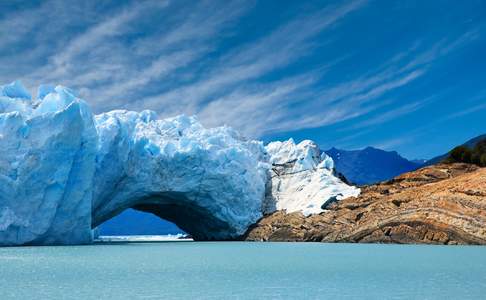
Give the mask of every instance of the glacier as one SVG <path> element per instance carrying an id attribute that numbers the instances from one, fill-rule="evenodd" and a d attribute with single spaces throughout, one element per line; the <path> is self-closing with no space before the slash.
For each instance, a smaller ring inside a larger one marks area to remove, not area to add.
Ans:
<path id="1" fill-rule="evenodd" d="M 0 86 L 0 245 L 21 245 L 84 244 L 93 242 L 93 229 L 128 208 L 149 212 L 174 223 L 198 240 L 224 240 L 237 238 L 265 214 L 278 210 L 301 211 L 306 215 L 323 212 L 327 201 L 359 195 L 359 189 L 346 184 L 334 175 L 332 159 L 320 151 L 315 143 L 306 140 L 296 145 L 293 140 L 267 144 L 246 138 L 230 127 L 205 128 L 196 118 L 182 115 L 160 120 L 154 111 L 137 112 L 120 110 L 94 115 L 87 104 L 71 89 L 62 86 L 40 85 L 35 100 L 20 82 Z"/>
<path id="2" fill-rule="evenodd" d="M 289 212 L 301 211 L 305 215 L 316 214 L 321 212 L 325 209 L 326 205 L 335 200 L 340 200 L 349 197 L 354 197 L 358 196 L 360 191 L 358 188 L 348 185 L 335 176 L 334 165 L 333 159 L 325 153 L 321 152 L 317 144 L 309 140 L 305 140 L 296 145 L 292 138 L 287 141 L 281 143 L 280 141 L 269 143 L 266 148 L 271 166 L 270 178 L 268 183 L 263 212 L 268 213 L 278 210 L 285 210 Z"/>

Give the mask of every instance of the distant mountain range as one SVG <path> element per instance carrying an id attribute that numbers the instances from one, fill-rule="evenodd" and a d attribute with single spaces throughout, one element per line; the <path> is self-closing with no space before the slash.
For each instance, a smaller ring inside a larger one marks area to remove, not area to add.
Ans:
<path id="1" fill-rule="evenodd" d="M 365 184 L 371 184 L 390 179 L 403 173 L 413 171 L 422 167 L 436 164 L 447 158 L 448 153 L 443 154 L 428 160 L 422 159 L 408 160 L 400 155 L 395 151 L 386 151 L 372 147 L 368 147 L 360 150 L 344 150 L 332 148 L 324 152 L 332 157 L 335 163 L 335 167 L 338 172 L 342 174 L 352 183 L 360 185 Z M 469 148 L 473 148 L 478 142 L 486 138 L 486 133 L 466 141 L 463 145 Z"/>
<path id="2" fill-rule="evenodd" d="M 460 146 L 465 146 L 472 149 L 478 142 L 484 139 L 486 139 L 486 134 L 485 134 L 478 136 L 469 140 Z M 445 154 L 440 155 L 429 160 L 424 163 L 424 166 L 427 166 L 432 165 L 438 163 L 446 158 L 448 158 L 447 157 L 449 153 L 445 153 Z"/>
<path id="3" fill-rule="evenodd" d="M 347 180 L 354 184 L 362 185 L 374 183 L 387 180 L 403 173 L 415 170 L 423 165 L 424 160 L 409 161 L 401 156 L 395 151 L 387 151 L 371 147 L 369 147 L 359 150 L 345 150 L 333 148 L 325 151 L 328 155 L 332 157 L 335 163 L 335 167 L 337 171 L 345 176 Z"/>

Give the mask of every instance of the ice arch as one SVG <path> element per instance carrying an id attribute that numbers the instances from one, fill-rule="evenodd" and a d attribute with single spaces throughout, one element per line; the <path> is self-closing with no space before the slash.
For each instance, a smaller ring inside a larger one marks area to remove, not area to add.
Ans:
<path id="1" fill-rule="evenodd" d="M 85 102 L 77 97 L 75 92 L 61 86 L 40 86 L 37 99 L 33 100 L 28 92 L 18 81 L 6 86 L 0 86 L 0 245 L 47 244 L 79 244 L 92 242 L 92 229 L 128 208 L 133 208 L 152 213 L 176 224 L 197 239 L 206 240 L 232 239 L 241 235 L 266 212 L 281 208 L 290 211 L 302 211 L 306 214 L 322 212 L 323 203 L 340 194 L 344 197 L 358 194 L 359 190 L 345 184 L 333 175 L 333 160 L 321 153 L 315 143 L 306 140 L 296 145 L 293 141 L 271 143 L 264 148 L 262 142 L 246 139 L 229 127 L 206 129 L 193 117 L 180 116 L 161 120 L 152 111 L 134 112 L 118 110 L 94 116 Z"/>
<path id="2" fill-rule="evenodd" d="M 229 239 L 242 234 L 251 223 L 261 217 L 261 208 L 267 177 L 265 164 L 259 162 L 264 154 L 262 143 L 244 140 L 231 128 L 204 129 L 195 118 L 182 116 L 157 121 L 153 112 L 145 111 L 141 113 L 122 111 L 114 111 L 94 117 L 99 138 L 94 179 L 94 191 L 92 221 L 93 226 L 97 226 L 108 219 L 128 208 L 133 208 L 152 213 L 174 223 L 197 239 Z"/>
<path id="3" fill-rule="evenodd" d="M 78 244 L 92 242 L 92 228 L 130 207 L 151 212 L 178 225 L 198 239 L 229 239 L 243 234 L 247 227 L 261 216 L 267 173 L 263 143 L 245 139 L 229 127 L 206 129 L 193 117 L 180 116 L 159 121 L 154 112 L 146 111 L 140 112 L 116 111 L 94 116 L 85 102 L 79 99 L 73 91 L 63 87 L 43 86 L 39 88 L 39 98 L 34 100 L 19 82 L 0 87 L 0 245 L 39 244 Z"/>

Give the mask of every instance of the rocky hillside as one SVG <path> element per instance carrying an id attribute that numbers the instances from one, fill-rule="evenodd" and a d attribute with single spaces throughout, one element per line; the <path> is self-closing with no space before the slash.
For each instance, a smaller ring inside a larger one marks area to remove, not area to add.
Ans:
<path id="1" fill-rule="evenodd" d="M 473 149 L 476 145 L 479 142 L 486 139 L 486 133 L 482 135 L 478 136 L 471 139 L 467 141 L 461 145 L 470 149 Z M 449 152 L 444 154 L 443 154 L 433 158 L 429 160 L 424 163 L 424 166 L 433 165 L 439 163 L 444 160 L 449 156 Z"/>
<path id="2" fill-rule="evenodd" d="M 263 218 L 247 232 L 245 239 L 255 241 L 308 241 L 331 242 L 451 244 L 486 244 L 486 169 L 467 164 L 441 164 L 423 168 L 413 172 L 403 174 L 389 181 L 364 187 L 360 196 L 356 198 L 352 197 L 330 205 L 327 212 L 306 217 L 297 212 L 289 214 L 279 211 Z"/>

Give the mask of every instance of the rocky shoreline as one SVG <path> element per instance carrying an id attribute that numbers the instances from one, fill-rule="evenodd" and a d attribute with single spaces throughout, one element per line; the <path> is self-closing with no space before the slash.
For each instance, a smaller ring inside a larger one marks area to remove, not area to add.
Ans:
<path id="1" fill-rule="evenodd" d="M 379 243 L 419 244 L 486 244 L 486 169 L 469 164 L 455 163 L 457 164 L 438 164 L 400 175 L 389 181 L 362 187 L 361 195 L 330 204 L 325 212 L 306 217 L 300 212 L 288 213 L 279 211 L 265 216 L 248 230 L 243 239 L 249 241 L 303 241 L 326 242 Z"/>

